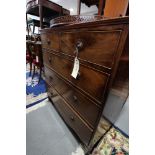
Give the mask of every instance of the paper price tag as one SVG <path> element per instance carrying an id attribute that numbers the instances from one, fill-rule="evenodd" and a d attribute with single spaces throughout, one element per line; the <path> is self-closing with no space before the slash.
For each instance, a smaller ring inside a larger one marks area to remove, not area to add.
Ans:
<path id="1" fill-rule="evenodd" d="M 75 80 L 77 76 L 79 71 L 79 61 L 77 57 L 75 57 L 74 62 L 73 70 L 72 71 L 71 76 L 75 78 Z"/>
<path id="2" fill-rule="evenodd" d="M 36 56 L 36 62 L 39 62 L 39 58 L 40 57 Z"/>

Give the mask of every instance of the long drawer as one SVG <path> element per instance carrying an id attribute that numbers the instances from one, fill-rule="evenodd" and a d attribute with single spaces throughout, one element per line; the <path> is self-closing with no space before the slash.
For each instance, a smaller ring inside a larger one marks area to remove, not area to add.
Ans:
<path id="1" fill-rule="evenodd" d="M 99 115 L 100 111 L 101 110 L 99 106 L 98 106 L 92 101 L 81 93 L 74 88 L 67 84 L 51 70 L 46 67 L 45 68 L 45 72 L 47 83 L 51 84 L 64 98 L 68 103 L 69 104 L 73 107 L 73 109 L 79 113 L 79 115 L 85 119 L 92 128 L 94 128 L 95 125 Z"/>
<path id="2" fill-rule="evenodd" d="M 84 60 L 90 62 L 109 68 L 112 68 L 113 63 L 119 41 L 120 36 L 122 31 L 120 30 L 111 30 L 107 31 L 74 31 L 62 32 L 61 35 L 61 44 L 60 48 L 62 52 L 72 56 L 76 55 L 75 54 L 75 48 L 78 42 L 80 42 L 82 43 L 82 47 L 79 51 L 79 58 Z"/>
<path id="3" fill-rule="evenodd" d="M 76 79 L 74 79 L 71 75 L 71 74 L 73 67 L 73 61 L 71 61 L 57 55 L 47 52 L 43 52 L 44 64 L 50 67 L 58 73 L 63 77 L 69 81 L 78 88 L 82 90 L 86 93 L 88 94 L 99 101 L 102 101 L 104 97 L 104 93 L 107 86 L 107 83 L 109 78 L 109 74 L 105 73 L 102 73 L 93 69 L 80 64 L 80 70 L 79 68 L 80 76 Z"/>
<path id="4" fill-rule="evenodd" d="M 90 139 L 93 131 L 91 128 L 89 128 L 82 118 L 78 116 L 78 114 L 66 103 L 63 99 L 54 89 L 53 87 L 53 89 L 49 88 L 49 92 L 50 94 L 52 89 L 52 95 L 50 96 L 55 106 L 59 112 L 60 114 L 68 125 L 73 129 L 82 141 L 84 144 L 88 145 Z M 57 95 L 53 95 L 53 93 L 55 94 Z"/>
<path id="5" fill-rule="evenodd" d="M 47 34 L 48 33 L 43 33 L 41 36 L 42 44 L 42 48 L 51 49 L 57 51 L 59 50 L 59 42 L 60 38 L 59 40 L 59 34 L 55 32 L 54 32 Z"/>

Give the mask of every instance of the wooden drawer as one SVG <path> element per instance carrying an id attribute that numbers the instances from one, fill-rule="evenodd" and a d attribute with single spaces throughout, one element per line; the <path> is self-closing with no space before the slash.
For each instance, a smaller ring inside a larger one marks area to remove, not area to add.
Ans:
<path id="1" fill-rule="evenodd" d="M 60 90 L 58 91 L 62 93 L 62 94 L 66 92 L 67 90 L 66 86 L 65 88 L 65 83 L 56 76 L 56 73 L 55 73 L 51 70 L 46 67 L 45 68 L 45 76 L 47 83 L 52 85 L 52 86 L 58 90 Z"/>
<path id="2" fill-rule="evenodd" d="M 71 76 L 71 74 L 73 67 L 73 61 L 68 60 L 54 54 L 46 52 L 43 53 L 44 61 L 45 65 L 52 68 L 54 70 L 67 80 L 68 80 L 75 86 L 81 90 L 88 94 L 94 98 L 98 99 L 99 101 L 103 100 L 104 94 L 105 89 L 106 89 L 109 76 L 109 74 L 103 73 L 100 72 L 93 69 L 80 64 L 80 74 L 79 78 L 75 79 Z"/>
<path id="3" fill-rule="evenodd" d="M 44 33 L 41 35 L 42 47 L 43 48 L 50 49 L 58 51 L 59 49 L 59 34 L 55 32 L 51 32 L 53 33 L 50 33 L 46 34 L 48 33 Z"/>
<path id="4" fill-rule="evenodd" d="M 121 34 L 121 30 L 115 30 L 111 31 L 87 31 L 81 32 L 83 31 L 67 32 L 62 32 L 61 37 L 61 46 L 60 48 L 62 52 L 67 54 L 73 56 L 76 54 L 74 53 L 77 42 L 80 41 L 83 43 L 83 47 L 79 51 L 79 57 L 82 61 L 83 60 L 109 68 L 112 68 L 113 63 L 114 59 L 116 53 L 119 40 Z"/>
<path id="5" fill-rule="evenodd" d="M 52 97 L 51 97 L 53 102 L 55 106 L 59 112 L 60 114 L 68 125 L 72 128 L 82 141 L 84 144 L 88 145 L 90 139 L 92 134 L 93 130 L 89 127 L 88 126 L 82 118 L 78 116 L 78 114 L 65 102 L 61 96 L 57 94 L 56 96 Z"/>
<path id="6" fill-rule="evenodd" d="M 52 98 L 58 96 L 57 92 L 52 88 L 54 87 L 52 87 L 47 83 L 46 82 L 47 88 L 47 92 L 49 98 L 50 96 L 51 100 Z"/>
<path id="7" fill-rule="evenodd" d="M 81 93 L 71 86 L 67 84 L 59 77 L 52 71 L 45 67 L 45 72 L 46 78 L 49 84 L 50 82 L 54 88 L 61 94 L 68 103 L 69 104 L 73 107 L 73 109 L 79 113 L 79 115 L 85 119 L 92 128 L 94 127 L 98 118 L 100 110 L 100 107 L 98 106 L 92 101 Z M 53 92 L 52 94 L 54 94 Z"/>

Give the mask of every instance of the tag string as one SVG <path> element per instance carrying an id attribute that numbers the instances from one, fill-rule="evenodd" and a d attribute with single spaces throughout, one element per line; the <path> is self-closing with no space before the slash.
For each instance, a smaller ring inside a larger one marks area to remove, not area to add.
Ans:
<path id="1" fill-rule="evenodd" d="M 75 51 L 76 55 L 76 59 L 78 56 L 78 52 L 79 54 L 77 46 Z"/>

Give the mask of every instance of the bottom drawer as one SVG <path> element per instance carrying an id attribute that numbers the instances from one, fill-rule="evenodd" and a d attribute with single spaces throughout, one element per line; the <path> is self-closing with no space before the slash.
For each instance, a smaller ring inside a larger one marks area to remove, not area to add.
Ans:
<path id="1" fill-rule="evenodd" d="M 50 95 L 49 96 L 52 100 L 56 108 L 65 121 L 75 132 L 84 144 L 88 145 L 89 142 L 92 135 L 93 130 L 89 127 L 88 126 L 78 115 L 63 99 L 54 89 L 54 88 L 51 87 L 48 91 Z"/>

